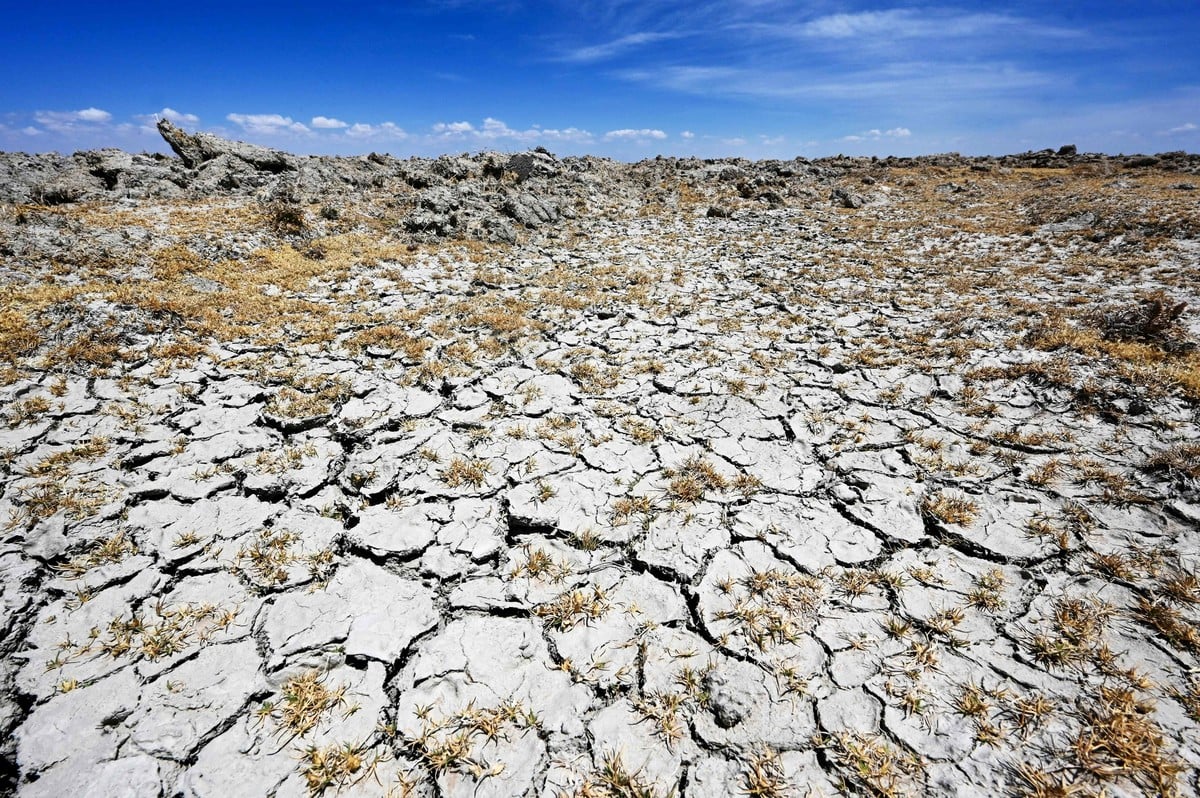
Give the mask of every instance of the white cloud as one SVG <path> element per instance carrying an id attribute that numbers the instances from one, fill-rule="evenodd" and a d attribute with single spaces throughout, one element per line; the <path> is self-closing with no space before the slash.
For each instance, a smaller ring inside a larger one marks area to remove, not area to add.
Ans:
<path id="1" fill-rule="evenodd" d="M 347 128 L 348 124 L 340 119 L 327 117 L 318 115 L 313 117 L 310 123 L 313 128 L 324 129 L 338 129 Z"/>
<path id="2" fill-rule="evenodd" d="M 755 28 L 765 33 L 769 32 L 812 39 L 827 39 L 838 40 L 882 38 L 886 40 L 925 38 L 940 39 L 980 36 L 993 37 L 1003 32 L 1011 35 L 1016 30 L 1025 35 L 1054 36 L 1058 37 L 1079 35 L 1075 31 L 1040 24 L 1024 18 L 994 13 L 969 13 L 934 9 L 901 8 L 881 11 L 829 14 L 799 25 L 770 26 L 761 24 Z"/>
<path id="3" fill-rule="evenodd" d="M 178 111 L 169 107 L 165 107 L 156 113 L 137 115 L 133 116 L 140 124 L 139 129 L 142 134 L 157 134 L 156 124 L 161 119 L 166 119 L 175 124 L 196 127 L 201 120 L 197 115 Z"/>
<path id="4" fill-rule="evenodd" d="M 617 55 L 626 50 L 644 45 L 667 40 L 681 38 L 684 34 L 676 32 L 659 33 L 653 32 L 640 32 L 621 37 L 605 43 L 578 48 L 564 55 L 561 60 L 571 62 L 585 63 L 607 59 Z"/>
<path id="5" fill-rule="evenodd" d="M 849 38 L 886 32 L 890 28 L 894 29 L 901 20 L 911 12 L 901 9 L 896 10 L 832 14 L 815 19 L 801 26 L 799 32 L 803 35 L 820 38 Z"/>
<path id="6" fill-rule="evenodd" d="M 111 113 L 94 107 L 91 107 L 75 112 L 76 116 L 83 121 L 100 123 L 110 121 L 112 117 Z"/>
<path id="7" fill-rule="evenodd" d="M 489 117 L 484 120 L 480 134 L 485 138 L 500 138 L 513 137 L 520 134 L 510 128 L 502 121 Z"/>
<path id="8" fill-rule="evenodd" d="M 664 131 L 656 129 L 620 129 L 607 132 L 604 136 L 605 140 L 645 140 L 649 139 L 660 140 L 666 139 L 667 135 Z"/>
<path id="9" fill-rule="evenodd" d="M 34 114 L 35 121 L 51 131 L 64 133 L 76 130 L 81 123 L 93 125 L 105 123 L 111 120 L 112 116 L 109 112 L 92 107 L 76 111 L 39 111 Z"/>
<path id="10" fill-rule="evenodd" d="M 231 113 L 226 116 L 227 120 L 241 127 L 245 132 L 263 135 L 268 135 L 284 133 L 306 133 L 310 132 L 308 127 L 287 117 L 277 114 L 245 114 Z"/>
<path id="11" fill-rule="evenodd" d="M 408 134 L 393 122 L 386 122 L 376 125 L 357 123 L 349 126 L 344 134 L 348 137 L 356 139 L 377 138 L 384 138 L 398 140 L 406 138 Z"/>
<path id="12" fill-rule="evenodd" d="M 586 130 L 573 127 L 562 129 L 534 129 L 539 133 L 539 137 L 543 140 L 553 142 L 553 141 L 587 143 L 594 140 L 592 134 Z"/>
<path id="13" fill-rule="evenodd" d="M 1170 128 L 1166 132 L 1167 135 L 1174 135 L 1191 132 L 1198 130 L 1200 130 L 1200 126 L 1194 123 L 1189 122 L 1178 126 Z"/>
<path id="14" fill-rule="evenodd" d="M 690 140 L 694 138 L 695 134 L 691 131 L 685 130 L 680 133 L 680 137 L 686 140 Z"/>
<path id="15" fill-rule="evenodd" d="M 475 128 L 470 122 L 464 121 L 459 122 L 443 123 L 438 123 L 433 126 L 433 131 L 446 137 L 460 136 L 469 133 L 475 132 Z"/>
<path id="16" fill-rule="evenodd" d="M 437 123 L 432 127 L 433 139 L 437 141 L 470 141 L 482 146 L 487 146 L 499 141 L 508 140 L 524 144 L 536 142 L 569 142 L 586 143 L 594 140 L 592 134 L 586 130 L 573 127 L 563 129 L 545 128 L 536 125 L 524 130 L 513 129 L 504 122 L 488 116 L 478 127 L 467 121 L 444 123 Z"/>
<path id="17" fill-rule="evenodd" d="M 43 131 L 35 127 L 31 126 L 27 126 L 21 129 L 21 133 L 22 133 L 28 136 L 35 136 L 42 135 Z"/>
<path id="18" fill-rule="evenodd" d="M 911 132 L 908 128 L 902 127 L 897 127 L 886 130 L 881 130 L 877 128 L 871 129 L 858 134 L 854 134 L 843 136 L 840 140 L 846 142 L 879 141 L 885 138 L 906 138 L 911 136 Z"/>
<path id="19" fill-rule="evenodd" d="M 188 113 L 183 113 L 169 107 L 164 107 L 157 115 L 166 119 L 175 124 L 180 124 L 195 125 L 199 123 L 200 119 L 197 115 Z"/>

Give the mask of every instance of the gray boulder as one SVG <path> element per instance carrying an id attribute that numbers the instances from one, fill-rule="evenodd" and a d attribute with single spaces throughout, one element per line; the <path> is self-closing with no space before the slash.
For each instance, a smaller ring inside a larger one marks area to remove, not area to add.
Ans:
<path id="1" fill-rule="evenodd" d="M 550 178 L 559 175 L 562 170 L 560 162 L 550 153 L 541 149 L 513 155 L 504 167 L 517 175 L 519 181 L 524 181 L 534 177 Z"/>
<path id="2" fill-rule="evenodd" d="M 830 199 L 834 204 L 844 208 L 853 209 L 861 208 L 864 204 L 866 200 L 861 195 L 851 192 L 841 187 L 836 187 L 831 193 Z"/>
<path id="3" fill-rule="evenodd" d="M 163 119 L 157 123 L 158 131 L 171 148 L 188 167 L 195 168 L 207 161 L 213 160 L 221 156 L 231 156 L 245 162 L 260 171 L 275 172 L 290 171 L 297 168 L 294 157 L 277 150 L 252 144 L 227 140 L 208 133 L 191 134 Z"/>
<path id="4" fill-rule="evenodd" d="M 527 228 L 535 228 L 542 225 L 558 221 L 561 215 L 558 206 L 529 193 L 521 193 L 506 199 L 501 208 L 503 213 Z"/>

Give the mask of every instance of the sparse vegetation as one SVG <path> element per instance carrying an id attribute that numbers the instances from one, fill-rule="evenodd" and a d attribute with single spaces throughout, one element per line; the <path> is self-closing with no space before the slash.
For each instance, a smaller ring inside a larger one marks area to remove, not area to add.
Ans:
<path id="1" fill-rule="evenodd" d="M 342 685 L 332 688 L 327 684 L 325 675 L 317 670 L 310 670 L 288 679 L 281 687 L 279 701 L 263 703 L 256 712 L 260 720 L 271 719 L 279 733 L 289 739 L 305 735 L 335 709 L 342 708 L 348 712 L 354 712 L 354 707 L 347 708 L 346 687 Z"/>
<path id="2" fill-rule="evenodd" d="M 229 628 L 237 618 L 237 610 L 212 604 L 193 604 L 189 603 L 167 606 L 159 602 L 151 611 L 113 618 L 104 629 L 94 628 L 85 642 L 76 642 L 69 639 L 62 641 L 55 657 L 46 663 L 46 671 L 59 669 L 85 658 L 103 655 L 114 659 L 127 656 L 144 658 L 153 661 L 179 653 L 194 644 L 204 644 L 215 635 Z"/>
<path id="3" fill-rule="evenodd" d="M 490 470 L 490 464 L 483 460 L 477 460 L 461 457 L 454 457 L 441 474 L 441 479 L 449 488 L 459 488 L 464 486 L 477 489 L 483 486 Z"/>
<path id="4" fill-rule="evenodd" d="M 975 522 L 978 511 L 978 505 L 969 499 L 944 493 L 937 493 L 927 497 L 922 504 L 922 508 L 926 514 L 944 523 L 958 525 L 970 525 Z"/>
<path id="5" fill-rule="evenodd" d="M 822 601 L 824 586 L 820 580 L 803 574 L 770 570 L 755 571 L 737 582 L 724 582 L 720 585 L 733 603 L 732 608 L 718 612 L 717 619 L 732 622 L 734 630 L 759 651 L 765 651 L 772 646 L 795 641 L 810 625 Z"/>
<path id="6" fill-rule="evenodd" d="M 919 795 L 921 766 L 914 754 L 900 750 L 879 736 L 846 732 L 816 739 L 814 743 L 824 749 L 837 769 L 844 790 L 860 792 L 880 798 L 896 798 Z"/>
<path id="7" fill-rule="evenodd" d="M 1200 474 L 1200 356 L 1192 334 L 1200 280 L 1186 268 L 1200 224 L 1178 169 L 1197 167 L 1170 155 L 1171 169 L 1083 157 L 1066 166 L 1030 166 L 1029 159 L 746 162 L 561 160 L 562 177 L 523 177 L 491 156 L 403 162 L 380 154 L 346 163 L 349 190 L 303 202 L 268 168 L 240 186 L 169 185 L 169 195 L 109 203 L 41 186 L 33 204 L 0 205 L 0 366 L 5 590 L 20 697 L 14 740 L 64 706 L 88 706 L 120 682 L 141 687 L 98 727 L 119 752 L 149 748 L 129 735 L 148 713 L 171 711 L 182 729 L 221 698 L 189 694 L 187 668 L 237 646 L 262 670 L 225 680 L 234 708 L 177 754 L 163 774 L 187 781 L 232 740 L 273 775 L 280 755 L 310 792 L 467 793 L 478 786 L 595 798 L 669 796 L 715 775 L 729 792 L 766 797 L 803 794 L 815 767 L 847 794 L 886 798 L 942 792 L 959 750 L 979 775 L 1027 796 L 1186 795 L 1195 783 L 1192 739 L 1200 725 L 1200 576 L 1194 520 Z M 831 733 L 781 752 L 763 745 L 766 726 L 825 721 L 830 692 L 854 684 L 885 707 L 876 733 Z M 594 720 L 619 700 L 647 746 L 670 753 L 640 770 L 625 738 L 605 739 Z M 393 583 L 414 596 L 383 625 L 352 602 Z M 15 784 L 53 784 L 62 762 L 30 771 L 19 756 Z M 205 580 L 225 580 L 240 598 L 202 604 Z M 869 200 L 855 209 L 829 204 L 833 184 Z M 956 753 L 925 773 L 930 746 L 946 744 Z M 518 221 L 522 203 L 543 204 L 547 221 Z M 293 616 L 306 625 L 279 650 L 279 634 Z M 82 729 L 64 729 L 62 751 L 73 752 Z"/>

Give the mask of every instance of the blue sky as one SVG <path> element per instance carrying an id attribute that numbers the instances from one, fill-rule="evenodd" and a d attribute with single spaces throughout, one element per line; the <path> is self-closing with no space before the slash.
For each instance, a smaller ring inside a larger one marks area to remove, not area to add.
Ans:
<path id="1" fill-rule="evenodd" d="M 669 155 L 785 157 L 835 154 L 1006 153 L 1076 143 L 1082 150 L 1116 152 L 1200 151 L 1200 0 L 1113 0 L 995 3 L 947 3 L 622 0 L 415 0 L 411 2 L 109 2 L 0 2 L 5 19 L 0 41 L 0 149 L 42 151 L 116 146 L 131 150 L 163 150 L 152 121 L 163 115 L 185 126 L 305 153 L 389 152 L 400 155 L 545 147 L 558 154 L 591 153 L 625 159 Z"/>

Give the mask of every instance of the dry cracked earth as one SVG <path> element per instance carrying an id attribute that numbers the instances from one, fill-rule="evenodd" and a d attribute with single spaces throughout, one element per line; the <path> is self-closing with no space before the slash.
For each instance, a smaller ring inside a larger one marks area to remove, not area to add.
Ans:
<path id="1" fill-rule="evenodd" d="M 181 139 L 179 159 L 118 153 L 2 157 L 9 193 L 0 211 L 0 397 L 0 594 L 4 607 L 0 675 L 0 792 L 24 796 L 997 796 L 1191 796 L 1200 791 L 1200 357 L 1197 353 L 1200 245 L 1195 156 L 1132 160 L 1047 152 L 1019 157 L 762 162 L 658 159 L 633 165 L 536 153 L 415 160 L 298 158 Z"/>

